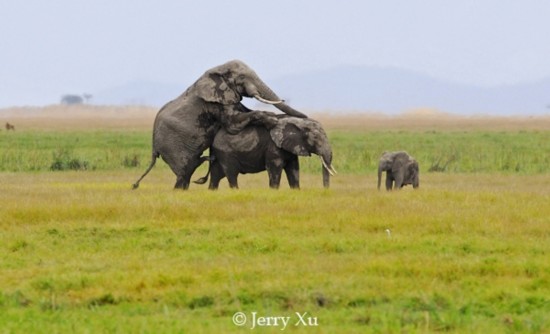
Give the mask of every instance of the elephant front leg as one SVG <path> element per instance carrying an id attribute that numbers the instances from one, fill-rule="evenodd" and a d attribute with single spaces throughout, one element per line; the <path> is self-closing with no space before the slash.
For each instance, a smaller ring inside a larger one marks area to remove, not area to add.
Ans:
<path id="1" fill-rule="evenodd" d="M 267 168 L 269 179 L 269 184 L 270 188 L 274 189 L 278 189 L 280 185 L 282 170 L 282 161 L 276 161 L 278 162 L 273 162 L 268 164 Z"/>
<path id="2" fill-rule="evenodd" d="M 238 162 L 233 160 L 226 160 L 221 163 L 220 164 L 223 171 L 223 173 L 227 179 L 229 183 L 230 188 L 238 189 L 238 177 L 239 173 Z"/>
<path id="3" fill-rule="evenodd" d="M 389 171 L 387 172 L 386 173 L 386 182 L 385 180 L 386 189 L 387 191 L 391 191 L 393 186 L 394 179 L 393 174 Z"/>
<path id="4" fill-rule="evenodd" d="M 299 181 L 299 163 L 297 155 L 293 160 L 288 161 L 284 168 L 285 172 L 290 188 L 294 189 L 298 189 L 300 188 Z"/>

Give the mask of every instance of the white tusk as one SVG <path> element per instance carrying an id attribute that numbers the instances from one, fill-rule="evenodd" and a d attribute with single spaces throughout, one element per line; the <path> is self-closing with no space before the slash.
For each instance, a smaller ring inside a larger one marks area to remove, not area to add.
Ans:
<path id="1" fill-rule="evenodd" d="M 329 166 L 331 170 L 332 170 L 334 174 L 337 174 L 337 172 L 331 164 L 330 166 Z"/>
<path id="2" fill-rule="evenodd" d="M 271 101 L 263 98 L 258 94 L 253 97 L 260 101 L 264 103 L 275 105 L 275 104 L 279 104 L 284 102 L 284 100 L 276 101 Z"/>
<path id="3" fill-rule="evenodd" d="M 324 160 L 320 155 L 319 157 L 322 162 L 324 168 L 328 171 L 331 176 L 335 176 L 334 175 L 332 168 L 328 166 Z"/>

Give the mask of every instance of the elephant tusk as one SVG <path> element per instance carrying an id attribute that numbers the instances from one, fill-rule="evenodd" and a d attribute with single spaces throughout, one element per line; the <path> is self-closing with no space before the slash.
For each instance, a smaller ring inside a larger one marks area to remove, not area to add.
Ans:
<path id="1" fill-rule="evenodd" d="M 275 104 L 279 104 L 284 102 L 284 100 L 275 101 L 271 101 L 263 98 L 258 94 L 253 97 L 260 101 L 264 103 L 275 105 Z"/>
<path id="2" fill-rule="evenodd" d="M 330 168 L 322 157 L 320 157 L 323 167 L 328 171 L 331 176 L 335 176 L 334 175 L 335 170 L 332 167 L 331 165 Z"/>

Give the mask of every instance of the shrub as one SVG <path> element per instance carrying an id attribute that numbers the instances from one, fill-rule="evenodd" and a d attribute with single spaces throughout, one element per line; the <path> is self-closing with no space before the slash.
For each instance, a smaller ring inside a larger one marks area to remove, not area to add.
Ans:
<path id="1" fill-rule="evenodd" d="M 61 149 L 53 152 L 53 161 L 50 166 L 50 170 L 54 171 L 75 170 L 89 170 L 89 164 L 87 161 L 81 160 L 77 158 L 72 157 L 71 152 L 65 149 Z"/>
<path id="2" fill-rule="evenodd" d="M 140 166 L 140 162 L 137 154 L 135 154 L 131 156 L 125 156 L 122 162 L 122 164 L 124 167 L 131 168 L 138 167 Z"/>
<path id="3" fill-rule="evenodd" d="M 192 299 L 188 306 L 191 309 L 201 308 L 204 307 L 208 307 L 214 304 L 214 300 L 212 297 L 208 296 L 203 296 L 196 298 Z"/>

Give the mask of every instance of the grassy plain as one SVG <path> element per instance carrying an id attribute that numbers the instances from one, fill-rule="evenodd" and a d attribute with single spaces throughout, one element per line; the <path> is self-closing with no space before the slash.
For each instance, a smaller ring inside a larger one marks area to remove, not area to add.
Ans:
<path id="1" fill-rule="evenodd" d="M 550 123 L 548 119 L 466 119 L 443 116 L 410 115 L 399 118 L 317 115 L 328 130 L 335 154 L 334 164 L 340 173 L 332 179 L 331 190 L 322 190 L 318 159 L 303 159 L 302 190 L 268 190 L 266 174 L 241 176 L 238 192 L 224 187 L 214 193 L 196 185 L 187 192 L 171 191 L 175 176 L 160 162 L 135 192 L 129 187 L 142 172 L 150 154 L 150 128 L 154 111 L 93 108 L 79 112 L 83 116 L 57 123 L 66 110 L 55 109 L 22 113 L 4 112 L 16 126 L 16 133 L 0 131 L 0 332 L 133 332 L 158 333 L 281 332 L 282 325 L 251 329 L 253 316 L 290 316 L 286 331 L 309 333 L 449 332 L 466 333 L 544 333 L 550 331 L 550 205 Z M 421 162 L 421 189 L 389 193 L 376 191 L 375 162 L 381 150 L 406 149 Z M 81 170 L 50 171 L 56 161 L 67 162 L 78 161 Z M 243 327 L 233 324 L 234 313 L 241 312 L 248 318 Z M 297 312 L 311 318 L 310 327 L 299 323 Z M 109 113 L 103 119 L 94 117 L 96 112 Z M 431 166 L 441 172 L 427 172 Z"/>

